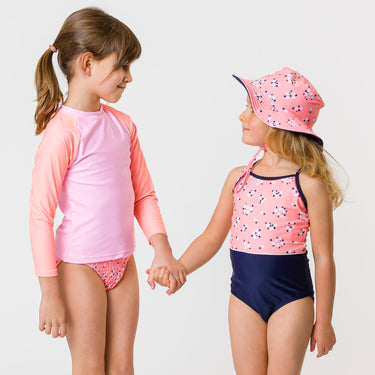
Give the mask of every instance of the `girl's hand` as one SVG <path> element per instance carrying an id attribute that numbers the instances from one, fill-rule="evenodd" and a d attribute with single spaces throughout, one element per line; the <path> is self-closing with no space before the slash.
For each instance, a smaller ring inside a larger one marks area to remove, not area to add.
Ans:
<path id="1" fill-rule="evenodd" d="M 312 353 L 315 349 L 316 344 L 318 351 L 317 358 L 327 355 L 329 351 L 331 351 L 336 342 L 335 333 L 331 323 L 327 324 L 321 324 L 315 323 L 311 337 L 310 346 L 310 350 Z"/>
<path id="2" fill-rule="evenodd" d="M 181 263 L 176 260 L 171 254 L 160 254 L 156 255 L 150 269 L 148 273 L 149 275 L 147 281 L 153 290 L 155 287 L 155 281 L 161 285 L 169 288 L 166 293 L 170 295 L 174 293 L 183 286 L 186 281 L 186 272 L 184 268 Z"/>
<path id="3" fill-rule="evenodd" d="M 151 266 L 150 272 L 147 281 L 151 287 L 152 291 L 155 288 L 154 275 L 155 272 L 158 267 L 165 266 L 169 271 L 169 278 L 170 284 L 166 294 L 170 295 L 176 292 L 185 283 L 186 279 L 186 273 L 185 269 L 182 264 L 173 257 L 171 248 L 169 244 L 166 234 L 158 233 L 151 236 L 150 241 L 151 244 L 154 248 L 155 252 L 155 256 Z"/>
<path id="4" fill-rule="evenodd" d="M 161 286 L 166 287 L 170 287 L 170 282 L 169 278 L 170 272 L 165 265 L 162 267 L 158 267 L 154 272 L 153 276 L 153 280 Z M 146 272 L 149 276 L 150 272 L 150 269 L 147 269 Z"/>
<path id="5" fill-rule="evenodd" d="M 39 313 L 39 327 L 40 331 L 44 331 L 48 335 L 52 333 L 52 337 L 56 338 L 60 337 L 64 338 L 67 332 L 66 323 L 67 322 L 65 305 L 61 297 L 57 296 L 53 296 L 49 297 L 42 297 Z"/>

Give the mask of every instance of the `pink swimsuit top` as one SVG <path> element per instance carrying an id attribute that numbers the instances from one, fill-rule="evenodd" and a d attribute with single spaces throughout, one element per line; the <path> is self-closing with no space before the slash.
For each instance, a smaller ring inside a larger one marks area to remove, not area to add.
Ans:
<path id="1" fill-rule="evenodd" d="M 36 275 L 41 276 L 57 276 L 56 257 L 71 263 L 88 263 L 130 256 L 135 250 L 134 229 L 134 215 L 148 239 L 155 233 L 166 233 L 160 213 L 152 182 L 139 143 L 136 127 L 129 116 L 103 104 L 98 112 L 84 112 L 62 106 L 48 124 L 36 154 L 32 177 L 32 184 L 30 200 L 30 235 Z M 64 215 L 61 225 L 57 228 L 55 240 L 53 228 L 57 203 Z"/>
<path id="2" fill-rule="evenodd" d="M 282 255 L 302 253 L 306 253 L 306 237 L 309 230 L 309 219 L 306 200 L 299 184 L 299 171 L 293 175 L 274 177 L 265 177 L 256 175 L 251 171 L 259 151 L 241 174 L 235 185 L 233 191 L 234 198 L 230 245 L 231 249 L 254 254 L 267 254 Z"/>

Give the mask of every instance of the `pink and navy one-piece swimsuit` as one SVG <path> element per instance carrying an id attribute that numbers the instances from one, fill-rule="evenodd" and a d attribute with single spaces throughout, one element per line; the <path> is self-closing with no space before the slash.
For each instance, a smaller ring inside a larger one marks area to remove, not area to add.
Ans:
<path id="1" fill-rule="evenodd" d="M 255 162 L 255 156 L 237 180 L 233 190 L 234 200 L 230 242 L 233 273 L 231 280 L 231 293 L 259 313 L 265 322 L 278 309 L 292 301 L 309 296 L 314 297 L 313 285 L 309 268 L 306 246 L 306 237 L 309 230 L 309 217 L 307 209 L 307 203 L 300 186 L 299 179 L 299 171 L 291 175 L 271 177 L 259 176 L 252 172 L 252 168 Z"/>

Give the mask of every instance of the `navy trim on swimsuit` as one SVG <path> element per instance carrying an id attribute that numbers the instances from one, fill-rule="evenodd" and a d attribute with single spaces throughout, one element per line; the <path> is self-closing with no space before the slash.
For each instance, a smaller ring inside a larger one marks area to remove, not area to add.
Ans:
<path id="1" fill-rule="evenodd" d="M 283 176 L 274 176 L 276 177 L 262 176 L 258 175 L 252 172 L 250 172 L 250 175 L 257 178 L 264 180 L 272 180 L 286 178 L 290 177 L 294 177 L 296 174 L 287 175 Z"/>
<path id="2" fill-rule="evenodd" d="M 308 211 L 308 206 L 306 198 L 302 190 L 300 183 L 299 176 L 302 169 L 301 167 L 295 174 L 294 174 L 279 176 L 261 176 L 256 174 L 252 172 L 253 167 L 261 160 L 255 160 L 251 168 L 250 172 L 250 176 L 263 180 L 274 180 L 286 178 L 295 177 L 296 185 L 298 191 L 305 207 L 306 211 Z M 246 170 L 244 170 L 234 185 L 232 192 L 234 195 L 234 191 L 236 187 L 240 182 L 244 175 L 245 171 Z"/>
<path id="3" fill-rule="evenodd" d="M 244 171 L 242 171 L 240 176 L 238 178 L 236 182 L 233 187 L 232 192 L 234 194 L 236 186 L 239 184 L 244 175 Z"/>
<path id="4" fill-rule="evenodd" d="M 295 179 L 297 188 L 303 202 L 305 206 L 306 210 L 307 212 L 308 210 L 308 208 L 307 201 L 300 185 L 299 174 L 300 176 L 300 170 L 296 173 L 296 177 Z"/>
<path id="5" fill-rule="evenodd" d="M 254 167 L 261 159 L 254 161 L 253 165 L 251 166 L 250 175 L 257 178 L 264 180 L 270 180 L 286 178 L 293 177 L 297 174 L 284 175 L 282 176 L 261 176 L 254 173 L 252 171 Z"/>
<path id="6" fill-rule="evenodd" d="M 301 169 L 299 169 L 295 174 L 280 176 L 268 177 L 270 176 L 261 176 L 254 173 L 250 171 L 250 175 L 256 178 L 263 180 L 275 180 L 284 178 L 295 177 L 296 185 L 298 191 L 300 195 L 306 209 L 306 211 L 308 211 L 308 207 L 306 198 L 304 194 L 300 185 L 299 176 Z M 252 165 L 254 166 L 258 161 L 257 161 Z"/>

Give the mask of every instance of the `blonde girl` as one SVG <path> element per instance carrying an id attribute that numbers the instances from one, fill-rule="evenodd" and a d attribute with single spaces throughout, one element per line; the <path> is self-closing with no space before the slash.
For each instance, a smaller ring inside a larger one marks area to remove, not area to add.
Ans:
<path id="1" fill-rule="evenodd" d="M 313 85 L 301 74 L 289 68 L 285 68 L 253 81 L 234 76 L 247 90 L 247 108 L 239 117 L 242 127 L 242 140 L 245 144 L 261 147 L 247 166 L 233 169 L 229 174 L 225 183 L 216 209 L 205 231 L 193 242 L 179 260 L 188 274 L 200 267 L 215 255 L 230 231 L 230 253 L 233 269 L 229 307 L 229 322 L 233 359 L 237 375 L 299 375 L 309 340 L 311 352 L 317 345 L 318 357 L 328 354 L 335 343 L 335 334 L 331 323 L 335 290 L 335 265 L 333 255 L 333 229 L 332 210 L 342 203 L 342 193 L 335 181 L 325 156 L 322 139 L 313 132 L 312 128 L 324 103 Z M 307 254 L 306 237 L 309 230 L 315 267 L 316 311 L 314 316 L 314 293 Z M 168 267 L 160 267 L 154 274 L 156 281 L 166 286 L 169 273 Z M 263 158 L 256 158 L 263 149 Z"/>

